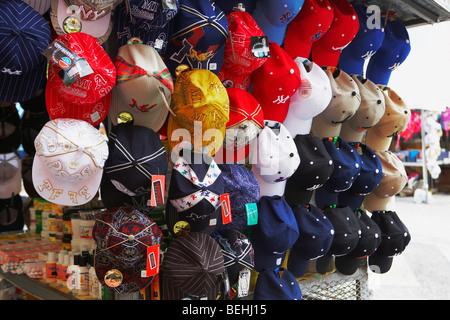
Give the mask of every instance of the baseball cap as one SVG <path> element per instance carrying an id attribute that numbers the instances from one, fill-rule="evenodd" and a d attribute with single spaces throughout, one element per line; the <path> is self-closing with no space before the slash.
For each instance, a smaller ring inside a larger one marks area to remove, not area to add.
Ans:
<path id="1" fill-rule="evenodd" d="M 22 140 L 21 127 L 21 123 L 19 114 L 15 104 L 13 104 L 4 107 L 0 107 L 0 153 L 8 153 L 13 152 L 19 148 L 21 144 Z"/>
<path id="2" fill-rule="evenodd" d="M 271 0 L 261 0 L 260 3 L 254 11 L 253 16 L 255 20 L 269 40 L 274 42 L 281 46 L 283 42 L 287 26 L 297 15 L 301 10 L 305 0 L 279 0 L 275 1 Z"/>
<path id="3" fill-rule="evenodd" d="M 222 212 L 220 196 L 224 193 L 224 186 L 223 177 L 220 169 L 213 159 L 203 154 L 197 153 L 187 150 L 183 150 L 183 155 L 176 160 L 174 164 L 170 181 L 168 198 L 165 215 L 169 231 L 174 235 L 181 235 L 186 227 L 192 232 L 202 232 L 211 234 L 221 226 L 222 222 Z"/>
<path id="4" fill-rule="evenodd" d="M 341 274 L 348 275 L 354 274 L 359 266 L 377 249 L 381 242 L 382 238 L 382 234 L 380 228 L 375 221 L 370 218 L 364 210 L 357 209 L 355 214 L 360 225 L 361 235 L 356 247 L 353 251 L 343 256 L 335 257 L 335 267 Z"/>
<path id="5" fill-rule="evenodd" d="M 283 123 L 287 115 L 289 107 L 290 99 L 301 86 L 301 78 L 300 71 L 297 65 L 291 57 L 277 43 L 269 41 L 270 56 L 265 63 L 254 72 L 253 85 L 252 94 L 261 105 L 264 113 L 265 120 L 274 121 Z"/>
<path id="6" fill-rule="evenodd" d="M 44 108 L 40 111 L 34 111 L 31 109 L 25 109 L 22 115 L 21 121 L 22 139 L 22 144 L 23 150 L 29 155 L 33 157 L 36 151 L 34 144 L 34 140 L 40 131 L 47 122 L 51 120 L 46 109 L 44 104 Z"/>
<path id="7" fill-rule="evenodd" d="M 332 97 L 329 104 L 322 113 L 313 118 L 313 122 L 311 127 L 313 135 L 325 138 L 339 136 L 342 124 L 353 116 L 359 108 L 361 102 L 361 98 L 358 85 L 350 75 L 337 68 L 326 68 L 325 72 L 329 78 L 332 92 Z"/>
<path id="8" fill-rule="evenodd" d="M 287 252 L 297 240 L 299 236 L 299 231 L 298 226 L 291 208 L 283 198 L 279 196 L 262 196 L 257 204 L 258 212 L 258 224 L 251 226 L 251 239 L 255 255 L 255 265 L 254 269 L 259 272 L 265 269 L 270 270 L 274 270 L 281 267 L 285 258 Z"/>
<path id="9" fill-rule="evenodd" d="M 259 183 L 261 195 L 278 195 L 283 196 L 287 179 L 292 176 L 297 169 L 301 161 L 294 141 L 290 134 L 281 123 L 279 129 L 274 130 L 269 127 L 265 127 L 260 133 L 252 150 L 251 156 L 252 170 Z"/>
<path id="10" fill-rule="evenodd" d="M 58 36 L 73 32 L 82 32 L 96 38 L 100 44 L 103 44 L 108 38 L 111 33 L 113 25 L 113 9 L 122 1 L 118 0 L 59 0 L 51 0 L 51 9 L 50 16 L 53 27 Z"/>
<path id="11" fill-rule="evenodd" d="M 326 254 L 330 249 L 334 236 L 334 228 L 331 222 L 322 211 L 313 205 L 308 205 L 304 206 L 293 206 L 292 210 L 298 225 L 299 233 L 299 237 L 290 250 L 287 263 L 287 269 L 297 278 L 302 277 L 305 273 L 309 262 Z"/>
<path id="12" fill-rule="evenodd" d="M 152 219 L 133 208 L 129 207 L 120 207 L 109 210 L 102 210 L 96 214 L 96 218 L 92 233 L 95 242 L 97 246 L 94 255 L 94 266 L 97 277 L 102 285 L 108 287 L 105 276 L 110 270 L 117 270 L 122 274 L 123 278 L 122 282 L 117 286 L 112 289 L 119 293 L 128 293 L 140 291 L 149 285 L 152 281 L 154 277 L 142 277 L 141 272 L 146 269 L 147 261 L 147 248 L 156 245 L 160 245 L 163 237 L 161 230 Z"/>
<path id="13" fill-rule="evenodd" d="M 311 125 L 314 117 L 324 111 L 330 103 L 332 97 L 332 93 L 330 81 L 325 71 L 316 64 L 308 59 L 298 57 L 293 60 L 297 65 L 300 71 L 301 77 L 301 87 L 294 93 L 290 99 L 288 113 L 283 123 L 292 135 L 299 134 L 309 134 L 311 129 Z"/>
<path id="14" fill-rule="evenodd" d="M 0 199 L 0 233 L 10 231 L 22 231 L 24 227 L 24 220 L 25 222 L 23 211 L 23 202 L 22 197 L 18 194 L 13 196 L 6 199 Z"/>
<path id="15" fill-rule="evenodd" d="M 51 41 L 51 33 L 49 24 L 40 14 L 27 4 L 19 0 L 4 1 L 2 0 L 0 8 L 0 69 L 0 102 L 20 102 L 28 100 L 34 97 L 38 91 L 44 88 L 46 80 L 46 70 L 47 62 L 45 58 L 41 53 L 48 46 Z"/>
<path id="16" fill-rule="evenodd" d="M 112 128 L 110 133 L 108 142 L 109 154 L 104 166 L 104 174 L 109 181 L 114 185 L 116 189 L 131 197 L 140 197 L 150 195 L 152 191 L 152 177 L 155 175 L 166 175 L 168 166 L 167 161 L 167 154 L 165 149 L 157 134 L 152 130 L 143 126 L 121 124 Z"/>
<path id="17" fill-rule="evenodd" d="M 29 155 L 25 155 L 21 160 L 22 178 L 23 187 L 28 197 L 33 198 L 40 198 L 40 196 L 35 189 L 32 180 L 32 169 L 34 158 L 34 154 L 33 156 Z"/>
<path id="18" fill-rule="evenodd" d="M 165 55 L 165 61 L 173 77 L 176 77 L 175 69 L 181 64 L 187 65 L 192 69 L 205 69 L 217 73 L 219 70 L 212 68 L 209 64 L 210 60 L 220 48 L 224 46 L 228 38 L 228 23 L 225 15 L 219 7 L 210 1 L 196 0 L 180 0 L 180 9 L 177 15 L 173 19 L 173 31 L 172 36 L 168 43 Z"/>
<path id="19" fill-rule="evenodd" d="M 259 185 L 252 171 L 244 165 L 236 164 L 219 164 L 219 167 L 222 172 L 224 187 L 224 193 L 228 193 L 230 196 L 230 206 L 232 217 L 232 221 L 229 223 L 222 226 L 223 230 L 233 229 L 242 232 L 248 227 L 246 204 L 257 203 L 260 198 L 260 194 Z"/>
<path id="20" fill-rule="evenodd" d="M 254 300 L 302 300 L 302 294 L 300 286 L 295 277 L 287 269 L 281 268 L 277 271 L 271 270 L 264 270 L 259 273 L 256 282 L 254 290 Z"/>
<path id="21" fill-rule="evenodd" d="M 409 107 L 406 103 L 392 88 L 384 86 L 379 86 L 385 98 L 385 111 L 381 119 L 371 128 L 367 130 L 365 143 L 374 150 L 385 150 L 386 148 L 383 142 L 387 139 L 392 138 L 406 129 L 411 117 L 411 113 Z"/>
<path id="22" fill-rule="evenodd" d="M 398 214 L 394 211 L 373 211 L 371 217 L 377 224 L 381 231 L 381 242 L 377 249 L 368 259 L 369 269 L 376 273 L 385 273 L 389 271 L 392 265 L 394 256 L 401 254 L 405 250 L 411 239 L 411 235 L 408 229 L 398 216 Z"/>
<path id="23" fill-rule="evenodd" d="M 334 19 L 330 27 L 326 32 L 325 35 L 315 42 L 313 43 L 311 51 L 312 60 L 320 66 L 330 66 L 337 67 L 342 50 L 349 45 L 356 35 L 359 29 L 359 22 L 354 9 L 348 0 L 334 0 L 329 2 L 333 8 L 334 14 Z"/>
<path id="24" fill-rule="evenodd" d="M 315 201 L 317 206 L 322 209 L 326 206 L 330 206 L 338 204 L 338 194 L 349 189 L 357 178 L 361 170 L 361 161 L 357 151 L 348 143 L 344 140 L 338 137 L 336 141 L 329 138 L 322 139 L 323 144 L 334 164 L 334 168 L 329 178 L 322 187 L 316 190 L 315 195 Z"/>
<path id="25" fill-rule="evenodd" d="M 406 60 L 411 50 L 411 46 L 408 31 L 400 20 L 388 20 L 385 27 L 385 36 L 381 45 L 375 54 L 371 57 L 366 70 L 366 76 L 376 84 L 384 85 L 388 85 L 390 78 L 392 72 Z"/>
<path id="26" fill-rule="evenodd" d="M 347 255 L 355 249 L 361 236 L 361 228 L 357 218 L 353 211 L 348 207 L 342 207 L 339 206 L 335 207 L 325 207 L 323 210 L 324 213 L 331 222 L 334 228 L 334 235 L 332 243 L 327 253 L 323 256 L 317 259 L 316 260 L 316 269 L 321 274 L 325 274 L 329 268 L 331 262 L 333 258 Z"/>
<path id="27" fill-rule="evenodd" d="M 135 40 L 139 41 L 146 45 L 151 46 L 162 56 L 165 52 L 172 33 L 173 19 L 179 11 L 179 4 L 178 0 L 163 1 L 159 0 L 150 2 L 145 0 L 128 0 L 120 3 L 114 11 L 114 24 L 112 33 L 119 47 L 131 43 Z M 129 1 L 129 10 L 127 7 Z"/>
<path id="28" fill-rule="evenodd" d="M 21 182 L 22 178 L 21 169 L 21 160 L 17 152 L 11 152 L 7 153 L 0 153 L 0 199 L 8 199 L 14 196 L 19 194 L 21 190 Z"/>
<path id="29" fill-rule="evenodd" d="M 226 87 L 233 87 L 240 88 L 244 90 L 249 90 L 252 84 L 253 72 L 261 66 L 267 61 L 267 57 L 256 57 L 254 51 L 259 44 L 252 43 L 255 38 L 264 36 L 264 34 L 251 15 L 245 11 L 235 11 L 225 15 L 228 22 L 229 37 L 224 46 L 224 53 L 222 66 L 218 74 L 219 79 L 223 82 Z"/>
<path id="30" fill-rule="evenodd" d="M 33 162 L 32 175 L 33 185 L 42 198 L 52 203 L 68 206 L 75 206 L 85 204 L 94 198 L 99 188 L 105 162 L 108 156 L 108 146 L 105 139 L 98 130 L 88 123 L 82 120 L 62 118 L 50 121 L 42 128 L 35 140 L 36 155 Z"/>
<path id="31" fill-rule="evenodd" d="M 212 237 L 206 234 L 192 232 L 187 235 L 173 239 L 170 243 L 164 255 L 161 267 L 163 287 L 163 300 L 179 300 L 188 298 L 193 300 L 202 299 L 215 300 L 220 292 L 220 286 L 222 279 L 222 275 L 225 270 L 224 263 L 224 258 L 221 247 Z"/>
<path id="32" fill-rule="evenodd" d="M 258 0 L 231 0 L 233 1 L 227 0 L 215 0 L 215 4 L 219 6 L 222 11 L 226 14 L 228 14 L 234 11 L 237 6 L 239 10 L 245 9 L 245 11 L 251 14 L 252 14 L 254 10 L 257 5 Z"/>
<path id="33" fill-rule="evenodd" d="M 386 107 L 385 104 L 385 97 L 380 88 L 371 81 L 356 75 L 351 75 L 352 78 L 358 86 L 361 98 L 361 102 L 359 107 L 354 115 L 342 124 L 340 133 L 340 137 L 349 142 L 356 142 L 361 141 L 366 131 L 378 123 L 384 115 Z"/>
<path id="34" fill-rule="evenodd" d="M 302 8 L 303 8 L 289 24 L 286 31 L 283 47 L 290 56 L 294 59 L 298 57 L 305 58 L 309 58 L 311 52 L 312 44 L 321 38 L 328 30 L 333 22 L 334 12 L 329 0 L 305 0 Z"/>
<path id="35" fill-rule="evenodd" d="M 170 147 L 176 152 L 180 145 L 180 141 L 184 145 L 189 143 L 193 145 L 193 150 L 197 152 L 202 152 L 209 156 L 213 156 L 222 146 L 226 128 L 226 125 L 229 120 L 229 98 L 226 89 L 215 74 L 205 69 L 197 69 L 182 71 L 176 79 L 170 107 L 173 112 L 169 116 L 167 130 Z"/>
<path id="36" fill-rule="evenodd" d="M 68 87 L 64 83 L 59 75 L 61 67 L 51 60 L 49 63 L 48 78 L 46 89 L 46 106 L 51 119 L 64 118 L 69 118 L 83 120 L 95 126 L 99 125 L 106 117 L 109 111 L 111 100 L 111 90 L 114 86 L 116 82 L 116 70 L 113 63 L 97 40 L 93 37 L 85 33 L 79 32 L 75 32 L 62 35 L 56 39 L 62 43 L 80 57 L 85 59 L 94 72 L 81 78 Z"/>
<path id="37" fill-rule="evenodd" d="M 400 159 L 396 155 L 389 151 L 375 151 L 381 163 L 383 175 L 379 184 L 373 191 L 364 197 L 364 208 L 370 212 L 377 210 L 386 210 L 391 199 L 394 196 L 402 190 L 406 186 L 408 179 L 404 166 Z"/>
<path id="38" fill-rule="evenodd" d="M 173 92 L 173 79 L 162 59 L 156 50 L 151 46 L 144 44 L 125 44 L 119 48 L 118 54 L 114 62 L 117 77 L 116 84 L 112 89 L 111 106 L 109 112 L 109 118 L 112 124 L 116 125 L 122 121 L 117 119 L 124 115 L 131 116 L 134 125 L 146 126 L 156 132 L 161 128 L 167 119 L 169 111 L 171 96 Z"/>
<path id="39" fill-rule="evenodd" d="M 349 45 L 342 50 L 339 60 L 339 68 L 351 75 L 353 74 L 358 75 L 363 75 L 364 71 L 364 65 L 367 60 L 375 54 L 382 44 L 385 34 L 384 26 L 378 25 L 373 25 L 369 19 L 373 19 L 373 12 L 368 10 L 367 6 L 362 4 L 354 3 L 352 5 L 358 18 L 359 24 L 359 28 L 355 37 Z"/>
<path id="40" fill-rule="evenodd" d="M 348 144 L 353 147 L 359 158 L 360 162 L 360 171 L 354 180 L 351 187 L 345 191 L 338 193 L 338 203 L 343 206 L 348 206 L 354 210 L 358 208 L 362 205 L 365 196 L 374 190 L 380 182 L 383 174 L 382 169 L 382 165 L 376 153 L 370 148 L 368 146 L 361 143 L 351 142 Z"/>
<path id="41" fill-rule="evenodd" d="M 287 179 L 284 195 L 285 199 L 291 206 L 298 205 L 308 205 L 312 197 L 314 191 L 323 186 L 330 177 L 334 169 L 334 165 L 333 161 L 320 138 L 309 135 L 295 135 L 294 142 L 301 160 L 300 164 L 297 169 L 291 177 Z"/>
<path id="42" fill-rule="evenodd" d="M 224 259 L 224 266 L 228 274 L 230 285 L 232 286 L 238 283 L 241 271 L 246 269 L 251 271 L 254 267 L 254 252 L 251 241 L 242 233 L 236 230 L 229 229 L 227 230 L 222 230 L 215 235 L 214 238 L 218 243 L 221 248 Z"/>
<path id="43" fill-rule="evenodd" d="M 222 148 L 214 155 L 216 162 L 221 163 L 239 163 L 248 158 L 251 144 L 257 137 L 264 126 L 264 115 L 260 104 L 249 92 L 239 88 L 226 88 L 229 99 L 230 106 L 229 119 L 226 125 L 225 135 Z"/>

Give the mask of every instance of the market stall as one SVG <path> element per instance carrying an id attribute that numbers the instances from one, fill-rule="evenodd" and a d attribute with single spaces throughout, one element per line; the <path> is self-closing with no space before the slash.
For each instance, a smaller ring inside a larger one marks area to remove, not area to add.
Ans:
<path id="1" fill-rule="evenodd" d="M 405 165 L 391 147 L 399 135 L 410 128 L 414 108 L 390 82 L 414 49 L 407 29 L 450 19 L 450 5 L 444 1 L 378 1 L 318 0 L 274 1 L 176 0 L 40 1 L 0 0 L 0 113 L 3 133 L 0 137 L 0 279 L 23 290 L 25 298 L 103 300 L 233 300 L 370 299 L 367 272 L 387 273 L 397 255 L 406 250 L 411 236 L 395 207 L 395 196 L 402 191 L 408 181 Z"/>

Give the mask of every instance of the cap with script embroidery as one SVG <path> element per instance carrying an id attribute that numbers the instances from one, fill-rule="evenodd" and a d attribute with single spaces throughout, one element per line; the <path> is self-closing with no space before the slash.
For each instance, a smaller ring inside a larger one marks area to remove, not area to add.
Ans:
<path id="1" fill-rule="evenodd" d="M 51 31 L 47 20 L 31 7 L 25 3 L 19 0 L 12 0 L 10 1 L 1 1 L 0 12 L 0 102 L 21 102 L 26 101 L 34 97 L 40 90 L 45 88 L 47 60 L 41 53 L 51 43 Z"/>
<path id="2" fill-rule="evenodd" d="M 313 43 L 311 51 L 312 60 L 320 66 L 328 66 L 337 67 L 338 65 L 342 49 L 349 45 L 356 35 L 359 29 L 359 22 L 354 9 L 348 0 L 334 0 L 329 2 L 333 8 L 334 14 L 334 19 L 330 27 L 322 38 Z"/>
<path id="3" fill-rule="evenodd" d="M 151 46 L 144 44 L 127 44 L 120 47 L 114 62 L 116 69 L 116 84 L 112 90 L 112 94 L 111 105 L 109 113 L 109 119 L 113 125 L 131 120 L 133 125 L 145 126 L 156 132 L 160 129 L 166 121 L 169 113 L 170 104 L 174 86 L 173 79 L 164 62 L 156 50 Z"/>
<path id="4" fill-rule="evenodd" d="M 58 36 L 73 32 L 82 32 L 90 35 L 94 37 L 102 44 L 107 40 L 112 30 L 113 24 L 113 10 L 122 0 L 51 0 L 51 10 L 50 15 L 52 24 Z"/>
<path id="5" fill-rule="evenodd" d="M 43 199 L 56 204 L 68 206 L 76 206 L 84 204 L 93 199 L 99 188 L 105 162 L 109 154 L 106 140 L 98 130 L 88 123 L 82 120 L 62 118 L 49 121 L 41 130 L 35 140 L 36 155 L 33 162 L 32 177 L 34 187 Z"/>

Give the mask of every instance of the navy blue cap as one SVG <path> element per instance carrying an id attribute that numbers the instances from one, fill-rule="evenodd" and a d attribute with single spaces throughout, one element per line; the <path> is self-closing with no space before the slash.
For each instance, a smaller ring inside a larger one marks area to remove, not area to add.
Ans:
<path id="1" fill-rule="evenodd" d="M 16 105 L 12 104 L 5 107 L 0 107 L 0 153 L 8 153 L 15 152 L 20 146 L 22 141 L 21 128 L 21 123 L 19 114 Z"/>
<path id="2" fill-rule="evenodd" d="M 254 290 L 254 300 L 302 300 L 302 293 L 299 284 L 294 276 L 287 269 L 281 269 L 276 271 L 272 270 L 264 270 L 258 274 Z"/>
<path id="3" fill-rule="evenodd" d="M 338 203 L 342 206 L 348 206 L 354 210 L 361 207 L 365 196 L 374 190 L 378 185 L 380 183 L 383 176 L 381 162 L 377 155 L 371 148 L 364 144 L 356 142 L 348 143 L 355 148 L 360 159 L 361 169 L 351 187 L 347 190 L 338 194 Z"/>
<path id="4" fill-rule="evenodd" d="M 393 71 L 406 60 L 411 50 L 411 48 L 408 31 L 400 20 L 388 20 L 385 29 L 385 36 L 382 45 L 375 54 L 371 58 L 367 66 L 366 77 L 376 84 L 379 85 L 388 85 L 392 71 Z"/>
<path id="5" fill-rule="evenodd" d="M 370 10 L 368 14 L 366 5 L 354 3 L 356 4 L 352 4 L 358 17 L 360 27 L 355 37 L 347 47 L 342 50 L 339 60 L 339 68 L 349 74 L 363 75 L 364 65 L 365 61 L 375 54 L 380 47 L 383 41 L 385 34 L 383 25 L 378 26 L 368 25 L 371 20 L 367 20 L 373 16 Z"/>
<path id="6" fill-rule="evenodd" d="M 104 166 L 104 173 L 118 190 L 130 196 L 140 196 L 146 194 L 150 194 L 152 185 L 152 175 L 166 175 L 167 171 L 167 153 L 158 135 L 152 130 L 146 127 L 142 126 L 121 124 L 113 127 L 110 132 L 108 141 L 109 155 Z"/>
<path id="7" fill-rule="evenodd" d="M 338 257 L 335 257 L 335 268 L 341 273 L 345 275 L 350 275 L 354 274 L 359 266 L 363 264 L 372 253 L 377 249 L 380 244 L 382 239 L 381 234 L 381 230 L 374 220 L 371 219 L 364 210 L 358 209 L 355 213 L 360 224 L 361 232 L 361 236 L 355 249 L 346 255 Z"/>
<path id="8" fill-rule="evenodd" d="M 224 13 L 219 7 L 210 1 L 198 0 L 181 0 L 179 13 L 173 18 L 173 31 L 171 39 L 167 47 L 165 62 L 173 77 L 176 78 L 175 70 L 180 64 L 184 64 L 188 66 L 192 69 L 206 69 L 216 74 L 220 70 L 213 70 L 209 64 L 210 61 L 214 56 L 225 44 L 229 36 L 228 27 L 228 22 Z"/>
<path id="9" fill-rule="evenodd" d="M 396 212 L 392 211 L 373 211 L 371 217 L 381 229 L 381 242 L 377 249 L 368 259 L 370 269 L 375 273 L 385 273 L 389 271 L 392 265 L 394 256 L 401 254 L 405 250 L 411 239 L 411 236 L 408 229 L 398 216 Z"/>
<path id="10" fill-rule="evenodd" d="M 190 232 L 199 232 L 211 234 L 216 230 L 220 229 L 222 225 L 222 210 L 220 201 L 220 197 L 224 192 L 224 183 L 220 168 L 211 157 L 204 154 L 197 153 L 187 150 L 182 150 L 183 156 L 178 159 L 174 164 L 170 181 L 168 199 L 166 206 L 166 219 L 169 230 L 173 235 L 178 235 L 179 228 L 184 227 L 180 222 L 188 223 Z"/>
<path id="11" fill-rule="evenodd" d="M 171 36 L 173 19 L 179 10 L 179 4 L 178 0 L 164 1 L 153 1 L 149 7 L 148 1 L 140 0 L 123 1 L 114 9 L 114 22 L 113 33 L 119 47 L 125 45 L 133 38 L 138 38 L 145 44 L 154 47 L 159 54 L 164 54 Z M 127 12 L 127 2 L 130 3 L 131 12 Z M 166 5 L 170 2 L 170 6 Z"/>
<path id="12" fill-rule="evenodd" d="M 290 250 L 287 263 L 287 269 L 297 278 L 304 275 L 308 264 L 310 260 L 318 258 L 326 254 L 329 250 L 334 237 L 334 228 L 331 222 L 326 216 L 323 211 L 312 205 L 293 207 L 292 208 L 299 229 L 299 237 Z"/>
<path id="13" fill-rule="evenodd" d="M 322 209 L 327 206 L 338 204 L 338 194 L 350 188 L 356 179 L 361 169 L 360 159 L 355 149 L 348 143 L 344 140 L 340 138 L 337 138 L 336 143 L 327 138 L 322 139 L 324 145 L 334 164 L 334 169 L 328 181 L 320 188 L 316 190 L 315 197 L 316 205 Z"/>
<path id="14" fill-rule="evenodd" d="M 19 102 L 26 101 L 34 97 L 40 90 L 44 88 L 46 81 L 46 73 L 47 59 L 42 54 L 51 41 L 50 25 L 40 14 L 27 4 L 20 0 L 2 1 L 0 3 L 0 102 Z"/>
<path id="15" fill-rule="evenodd" d="M 242 4 L 245 9 L 245 11 L 249 13 L 250 14 L 252 14 L 256 7 L 258 0 L 216 0 L 215 2 L 225 14 L 229 14 L 230 12 L 234 11 L 233 8 L 240 3 Z"/>
<path id="16" fill-rule="evenodd" d="M 260 198 L 260 194 L 259 185 L 253 172 L 248 168 L 243 165 L 237 164 L 220 164 L 219 167 L 222 172 L 224 184 L 224 193 L 228 193 L 230 196 L 230 200 L 232 219 L 230 223 L 223 225 L 223 229 L 234 229 L 243 232 L 247 227 L 247 214 L 245 205 L 251 203 L 257 203 Z"/>
<path id="17" fill-rule="evenodd" d="M 334 168 L 333 161 L 326 149 L 321 139 L 319 137 L 308 135 L 298 135 L 293 139 L 301 160 L 299 166 L 292 176 L 287 179 L 284 196 L 289 205 L 305 205 L 309 204 L 314 191 L 322 186 L 330 177 Z"/>
<path id="18" fill-rule="evenodd" d="M 262 196 L 257 205 L 258 209 L 258 224 L 251 227 L 251 239 L 255 253 L 255 270 L 259 272 L 265 269 L 274 270 L 281 267 L 287 252 L 297 240 L 299 236 L 298 226 L 291 208 L 284 199 L 279 196 Z"/>
<path id="19" fill-rule="evenodd" d="M 261 0 L 254 12 L 253 17 L 263 32 L 265 36 L 267 36 L 268 40 L 276 43 L 281 46 L 283 42 L 287 26 L 295 17 L 300 11 L 305 0 L 284 0 L 280 1 L 266 0 Z"/>
<path id="20" fill-rule="evenodd" d="M 323 256 L 316 260 L 316 268 L 319 273 L 324 274 L 326 273 L 329 267 L 331 260 L 335 257 L 343 256 L 353 251 L 356 247 L 359 241 L 361 234 L 361 228 L 357 218 L 353 211 L 348 207 L 335 207 L 333 208 L 329 207 L 324 209 L 324 213 L 334 226 L 334 235 L 332 243 L 328 252 Z"/>

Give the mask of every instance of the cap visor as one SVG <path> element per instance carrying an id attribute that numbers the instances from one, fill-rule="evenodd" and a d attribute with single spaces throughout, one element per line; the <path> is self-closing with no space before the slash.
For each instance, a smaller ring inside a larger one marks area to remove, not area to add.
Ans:
<path id="1" fill-rule="evenodd" d="M 49 170 L 42 162 L 39 156 L 36 154 L 33 162 L 32 173 L 33 186 L 41 197 L 49 202 L 65 206 L 76 206 L 84 204 L 88 202 L 94 198 L 99 188 L 103 172 L 103 169 L 100 169 L 87 179 L 80 181 L 64 181 L 53 174 Z"/>

